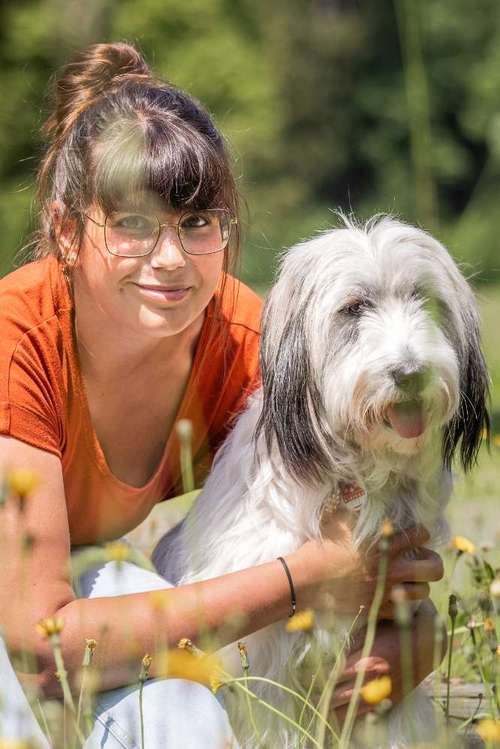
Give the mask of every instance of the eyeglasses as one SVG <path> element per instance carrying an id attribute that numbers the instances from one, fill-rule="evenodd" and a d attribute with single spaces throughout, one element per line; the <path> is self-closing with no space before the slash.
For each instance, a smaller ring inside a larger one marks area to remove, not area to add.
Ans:
<path id="1" fill-rule="evenodd" d="M 232 227 L 238 223 L 226 209 L 217 209 L 184 212 L 176 223 L 161 223 L 156 215 L 128 212 L 115 212 L 106 216 L 105 223 L 101 224 L 85 214 L 88 219 L 98 226 L 104 229 L 104 237 L 106 248 L 110 254 L 125 257 L 139 257 L 149 255 L 157 245 L 162 229 L 168 227 L 175 228 L 179 242 L 185 253 L 192 255 L 203 255 L 221 252 L 227 247 L 231 235 Z"/>

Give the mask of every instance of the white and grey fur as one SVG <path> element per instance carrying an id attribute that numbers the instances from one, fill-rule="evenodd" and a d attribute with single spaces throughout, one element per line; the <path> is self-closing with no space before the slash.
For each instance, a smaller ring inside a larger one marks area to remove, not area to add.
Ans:
<path id="1" fill-rule="evenodd" d="M 252 398 L 219 453 L 203 491 L 185 521 L 160 540 L 152 559 L 164 577 L 181 585 L 249 567 L 292 553 L 308 539 L 321 537 L 321 514 L 344 484 L 353 482 L 367 491 L 355 525 L 355 540 L 376 539 L 383 519 L 390 518 L 397 530 L 421 523 L 432 531 L 434 543 L 445 533 L 443 511 L 451 490 L 450 468 L 456 449 L 466 470 L 475 463 L 483 429 L 489 425 L 486 407 L 488 378 L 480 345 L 478 315 L 472 292 L 445 247 L 424 231 L 387 216 L 373 218 L 363 227 L 344 217 L 344 225 L 293 247 L 283 257 L 278 278 L 265 306 L 261 354 L 262 388 Z M 306 642 L 327 653 L 334 654 L 351 623 L 337 619 L 323 627 L 320 619 L 313 636 L 287 634 L 282 621 L 246 638 L 252 674 L 290 683 L 295 679 L 296 654 L 304 650 Z M 405 438 L 392 429 L 387 419 L 388 406 L 411 398 L 420 400 L 425 416 L 425 430 L 419 437 Z M 228 704 L 242 747 L 255 747 L 244 711 Z M 433 723 L 426 700 L 414 695 L 411 709 L 419 730 Z M 269 723 L 270 745 L 285 748 L 294 745 L 286 725 Z M 394 715 L 390 747 L 407 747 L 404 722 Z M 241 676 L 236 645 L 223 650 Z M 254 688 L 275 704 L 282 698 L 278 691 Z M 294 706 L 286 700 L 280 705 L 291 712 Z M 425 729 L 419 739 L 429 739 Z"/>

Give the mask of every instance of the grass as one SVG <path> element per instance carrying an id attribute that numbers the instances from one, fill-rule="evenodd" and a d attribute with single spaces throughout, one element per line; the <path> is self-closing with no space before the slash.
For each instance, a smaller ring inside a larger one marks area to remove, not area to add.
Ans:
<path id="1" fill-rule="evenodd" d="M 485 695 L 477 716 L 492 719 L 492 723 L 479 723 L 479 732 L 495 737 L 500 730 L 500 715 L 497 692 L 500 686 L 498 672 L 498 640 L 500 636 L 500 599 L 492 598 L 489 589 L 492 576 L 499 576 L 500 558 L 500 516 L 498 512 L 498 490 L 500 475 L 500 348 L 497 344 L 497 329 L 500 318 L 500 288 L 487 288 L 480 293 L 484 346 L 492 380 L 493 440 L 490 452 L 482 447 L 477 469 L 466 477 L 457 474 L 454 493 L 448 513 L 452 536 L 463 536 L 475 546 L 462 554 L 451 548 L 443 552 L 446 574 L 442 582 L 433 585 L 432 598 L 451 629 L 451 621 L 448 616 L 450 593 L 458 596 L 457 612 L 454 618 L 454 641 L 449 656 L 439 668 L 438 679 L 455 687 L 460 682 L 475 682 L 484 685 Z M 52 732 L 53 744 L 57 749 L 72 749 L 82 744 L 82 729 L 90 726 L 88 708 L 92 695 L 92 679 L 88 678 L 85 689 L 78 697 L 78 712 L 66 690 L 65 706 L 41 702 L 45 723 Z M 314 685 L 302 699 L 301 719 L 297 727 L 297 746 L 350 747 L 350 729 L 345 729 L 339 741 L 332 737 L 339 736 L 334 725 L 325 728 L 324 718 L 329 716 L 323 705 L 319 713 L 309 705 L 321 703 L 321 694 Z M 158 538 L 187 512 L 197 492 L 192 492 L 167 503 L 159 504 L 144 523 L 126 538 L 140 549 L 150 550 Z M 372 747 L 377 730 L 383 730 L 380 717 L 381 707 L 375 705 L 371 719 L 362 721 L 360 729 L 360 747 Z M 233 688 L 242 691 L 245 703 L 251 707 L 259 701 L 252 695 L 256 678 L 246 670 L 240 679 L 231 681 Z M 465 729 L 465 720 L 455 722 L 451 733 L 434 745 L 436 749 L 454 745 L 456 727 Z M 60 675 L 65 678 L 57 632 L 51 637 Z M 144 662 L 137 664 L 138 684 L 144 681 Z M 110 545 L 109 554 L 126 553 L 120 544 Z M 499 746 L 495 738 L 487 740 L 486 747 Z M 203 658 L 194 648 L 190 653 L 191 658 Z M 446 699 L 440 699 L 441 710 L 447 711 Z M 300 743 L 299 739 L 307 735 L 311 744 Z M 90 663 L 89 654 L 82 653 L 84 662 Z M 272 704 L 267 709 L 280 713 Z M 81 720 L 81 706 L 87 706 Z M 141 563 L 141 556 L 133 557 Z M 307 721 L 302 719 L 307 711 Z M 249 719 L 254 717 L 252 708 Z M 331 679 L 328 688 L 331 694 Z"/>

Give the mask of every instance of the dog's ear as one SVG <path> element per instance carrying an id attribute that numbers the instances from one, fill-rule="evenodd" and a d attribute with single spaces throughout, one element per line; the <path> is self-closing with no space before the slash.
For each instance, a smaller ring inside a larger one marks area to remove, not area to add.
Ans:
<path id="1" fill-rule="evenodd" d="M 275 287 L 265 308 L 260 360 L 263 392 L 263 407 L 256 430 L 256 435 L 264 434 L 268 452 L 272 455 L 272 448 L 276 444 L 286 470 L 301 482 L 310 483 L 320 478 L 331 465 L 329 453 L 329 432 L 323 414 L 322 400 L 312 369 L 309 351 L 309 341 L 313 331 L 307 331 L 307 308 L 311 301 L 302 299 L 300 304 L 300 295 L 292 297 L 280 294 L 280 289 Z"/>
<path id="2" fill-rule="evenodd" d="M 446 468 L 450 468 L 457 448 L 460 442 L 460 460 L 465 471 L 469 471 L 477 462 L 477 455 L 483 438 L 489 443 L 490 435 L 490 418 L 488 410 L 489 398 L 489 377 L 480 344 L 480 335 L 477 315 L 473 307 L 466 304 L 462 314 L 466 338 L 466 342 L 461 363 L 459 404 L 456 414 L 444 430 L 443 449 L 443 461 Z"/>

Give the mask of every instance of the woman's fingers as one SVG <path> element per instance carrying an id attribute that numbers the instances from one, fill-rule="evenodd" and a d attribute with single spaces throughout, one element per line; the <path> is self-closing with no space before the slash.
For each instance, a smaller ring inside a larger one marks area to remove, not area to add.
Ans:
<path id="1" fill-rule="evenodd" d="M 409 549 L 423 546 L 430 539 L 430 534 L 424 526 L 418 525 L 397 533 L 392 537 L 390 545 L 390 556 L 394 557 Z"/>
<path id="2" fill-rule="evenodd" d="M 361 651 L 353 652 L 348 656 L 344 670 L 337 680 L 337 687 L 334 693 L 334 697 L 340 698 L 340 694 L 345 690 L 353 689 L 355 679 L 358 672 L 363 668 L 365 672 L 364 681 L 382 676 L 389 673 L 389 666 L 387 660 L 379 656 L 373 655 L 362 658 L 360 656 Z"/>
<path id="3" fill-rule="evenodd" d="M 403 588 L 405 592 L 407 600 L 412 601 L 420 601 L 429 597 L 430 593 L 430 585 L 426 582 L 421 583 L 407 583 L 403 584 Z"/>
<path id="4" fill-rule="evenodd" d="M 392 584 L 397 583 L 416 582 L 434 582 L 439 580 L 443 577 L 444 571 L 443 563 L 441 557 L 435 552 L 429 549 L 419 549 L 419 559 L 408 559 L 400 557 L 391 561 L 389 573 L 389 579 Z"/>

